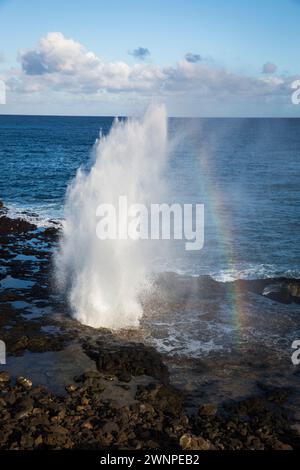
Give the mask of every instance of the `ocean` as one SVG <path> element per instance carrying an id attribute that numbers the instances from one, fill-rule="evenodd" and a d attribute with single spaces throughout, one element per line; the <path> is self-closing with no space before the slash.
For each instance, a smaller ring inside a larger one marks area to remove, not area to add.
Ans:
<path id="1" fill-rule="evenodd" d="M 21 347 L 29 353 L 11 360 L 12 370 L 25 369 L 27 362 L 32 378 L 57 390 L 63 390 L 67 379 L 79 371 L 73 367 L 77 360 L 85 366 L 84 353 L 66 355 L 68 373 L 60 374 L 62 356 L 54 351 L 71 330 L 81 342 L 88 335 L 92 341 L 137 341 L 153 347 L 163 355 L 174 383 L 187 390 L 197 391 L 204 379 L 207 396 L 221 400 L 247 394 L 261 376 L 261 371 L 287 385 L 297 380 L 291 363 L 292 343 L 300 337 L 299 205 L 300 201 L 299 175 L 300 137 L 300 119 L 168 119 L 167 163 L 164 149 L 166 122 L 164 108 L 154 108 L 141 124 L 118 126 L 101 147 L 96 141 L 100 134 L 108 137 L 113 121 L 113 117 L 0 116 L 0 199 L 6 209 L 1 209 L 0 282 L 1 308 L 4 312 L 2 334 L 12 355 L 15 348 Z M 95 233 L 94 221 L 90 223 L 98 202 L 109 202 L 125 189 L 141 195 L 148 193 L 155 198 L 163 182 L 165 203 L 204 204 L 205 223 L 203 248 L 197 252 L 184 250 L 185 240 L 166 240 L 151 252 L 153 277 L 150 291 L 140 292 L 140 281 L 143 277 L 145 262 L 143 245 L 119 245 L 113 241 L 100 245 Z M 69 225 L 59 246 L 57 223 L 63 220 Z M 57 290 L 56 281 L 61 270 L 68 278 L 63 290 Z M 20 218 L 35 223 L 34 230 L 21 229 Z M 77 177 L 67 198 L 66 192 L 79 167 L 84 171 Z M 157 180 L 159 161 L 164 161 L 162 179 Z M 20 330 L 28 338 L 29 343 L 19 345 Z M 59 263 L 54 262 L 59 251 Z M 50 366 L 52 380 L 47 374 Z"/>
<path id="2" fill-rule="evenodd" d="M 157 269 L 192 275 L 207 274 L 220 281 L 230 281 L 236 279 L 253 279 L 278 276 L 299 277 L 300 243 L 300 210 L 300 119 L 183 119 L 169 118 L 168 125 L 170 148 L 166 177 L 169 188 L 169 199 L 164 202 L 203 203 L 205 207 L 205 241 L 203 249 L 197 252 L 186 252 L 181 242 L 172 242 L 168 257 L 155 258 Z M 15 217 L 26 210 L 25 217 L 34 218 L 40 226 L 62 218 L 66 189 L 80 166 L 86 167 L 90 165 L 93 146 L 100 132 L 105 135 L 109 132 L 113 121 L 111 117 L 1 116 L 0 117 L 0 198 Z"/>

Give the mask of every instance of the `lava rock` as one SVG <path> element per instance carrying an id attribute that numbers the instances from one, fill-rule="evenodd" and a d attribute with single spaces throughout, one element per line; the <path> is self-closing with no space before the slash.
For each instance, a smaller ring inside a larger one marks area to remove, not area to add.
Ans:
<path id="1" fill-rule="evenodd" d="M 4 371 L 0 372 L 0 383 L 6 383 L 10 382 L 10 376 L 8 372 Z"/>
<path id="2" fill-rule="evenodd" d="M 207 440 L 206 440 L 201 437 L 192 435 L 193 434 L 185 434 L 181 436 L 180 441 L 180 447 L 184 450 L 194 450 L 192 451 L 199 450 L 203 451 L 206 450 L 210 450 L 212 446 L 211 447 L 211 443 Z"/>
<path id="3" fill-rule="evenodd" d="M 33 409 L 33 401 L 31 398 L 27 397 L 25 397 L 19 402 L 17 407 L 17 411 L 15 414 L 15 418 L 17 419 L 21 419 L 28 416 L 32 411 Z"/>
<path id="4" fill-rule="evenodd" d="M 29 379 L 21 376 L 16 379 L 16 383 L 24 388 L 24 389 L 29 390 L 32 388 L 32 381 Z"/>
<path id="5" fill-rule="evenodd" d="M 285 285 L 280 284 L 276 284 L 274 285 L 269 285 L 265 287 L 262 293 L 263 296 L 275 301 L 285 304 L 290 304 L 292 301 L 291 296 L 289 290 Z"/>
<path id="6" fill-rule="evenodd" d="M 37 227 L 24 219 L 12 219 L 8 217 L 5 215 L 1 215 L 0 220 L 0 234 L 4 234 L 13 232 L 14 233 L 21 233 L 34 230 Z"/>
<path id="7" fill-rule="evenodd" d="M 168 375 L 168 371 L 162 360 L 161 356 L 154 348 L 148 347 L 143 344 L 137 343 L 129 343 L 122 345 L 117 345 L 114 347 L 101 346 L 96 354 L 97 367 L 99 371 L 102 371 L 117 375 L 126 373 L 135 376 L 144 375 L 148 375 L 167 382 L 169 377 Z M 92 354 L 95 355 L 95 349 Z M 87 352 L 89 354 L 88 349 Z"/>
<path id="8" fill-rule="evenodd" d="M 204 404 L 199 408 L 198 412 L 200 416 L 215 416 L 217 412 L 217 406 L 213 404 Z"/>

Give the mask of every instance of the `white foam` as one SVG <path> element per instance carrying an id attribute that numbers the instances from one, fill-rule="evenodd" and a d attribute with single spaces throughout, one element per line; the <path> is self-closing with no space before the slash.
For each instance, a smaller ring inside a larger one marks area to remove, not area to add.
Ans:
<path id="1" fill-rule="evenodd" d="M 57 226 L 61 225 L 61 219 L 56 217 L 51 217 L 51 213 L 48 207 L 44 208 L 37 206 L 28 206 L 25 208 L 21 206 L 14 203 L 10 203 L 4 206 L 7 210 L 6 214 L 9 218 L 14 219 L 20 219 L 25 220 L 39 228 L 57 227 Z"/>
<path id="2" fill-rule="evenodd" d="M 230 282 L 235 281 L 239 279 L 246 280 L 265 279 L 279 277 L 296 278 L 300 278 L 300 270 L 285 269 L 275 265 L 269 264 L 248 264 L 248 265 L 232 267 L 215 272 L 211 272 L 210 274 L 213 279 L 219 282 Z"/>
<path id="3" fill-rule="evenodd" d="M 56 260 L 58 285 L 68 293 L 74 317 L 84 324 L 94 327 L 105 327 L 113 329 L 138 326 L 142 313 L 140 296 L 149 285 L 149 268 L 145 256 L 145 247 L 141 240 L 99 240 L 96 235 L 96 226 L 98 222 L 96 211 L 100 203 L 108 203 L 118 207 L 119 196 L 127 196 L 128 204 L 137 203 L 149 205 L 157 196 L 162 186 L 161 181 L 167 153 L 167 121 L 165 108 L 160 105 L 152 105 L 142 120 L 115 121 L 108 136 L 102 137 L 96 142 L 93 164 L 88 174 L 79 168 L 75 179 L 68 190 L 65 209 L 65 220 L 63 224 L 63 236 Z"/>

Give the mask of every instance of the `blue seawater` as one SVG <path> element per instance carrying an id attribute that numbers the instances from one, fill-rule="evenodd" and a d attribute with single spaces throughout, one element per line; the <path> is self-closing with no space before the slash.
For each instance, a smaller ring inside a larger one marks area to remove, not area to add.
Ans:
<path id="1" fill-rule="evenodd" d="M 231 280 L 237 278 L 254 278 L 285 275 L 300 278 L 300 119 L 181 119 L 169 118 L 171 152 L 166 173 L 170 192 L 170 202 L 191 203 L 205 203 L 205 244 L 200 252 L 186 252 L 181 242 L 171 244 L 170 254 L 167 259 L 156 260 L 161 269 L 191 274 L 209 274 L 220 280 Z M 0 198 L 13 215 L 25 211 L 36 215 L 41 223 L 62 217 L 66 189 L 79 167 L 89 165 L 93 145 L 100 132 L 107 135 L 113 122 L 113 117 L 2 116 L 0 118 Z"/>

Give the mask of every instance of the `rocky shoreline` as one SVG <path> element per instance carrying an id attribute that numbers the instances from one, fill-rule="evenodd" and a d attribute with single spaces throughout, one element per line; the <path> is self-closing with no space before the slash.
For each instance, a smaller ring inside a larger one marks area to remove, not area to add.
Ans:
<path id="1" fill-rule="evenodd" d="M 57 240 L 59 228 L 38 228 L 27 220 L 9 218 L 6 209 L 0 205 L 0 310 L 0 339 L 6 343 L 7 365 L 0 365 L 0 449 L 150 449 L 179 450 L 270 449 L 287 450 L 300 448 L 300 425 L 294 414 L 298 398 L 297 384 L 300 376 L 297 370 L 292 370 L 290 387 L 257 380 L 255 392 L 237 399 L 213 403 L 205 398 L 205 379 L 197 392 L 197 400 L 187 394 L 186 390 L 176 387 L 170 373 L 168 360 L 152 347 L 127 337 L 119 337 L 106 330 L 96 330 L 80 325 L 67 315 L 68 307 L 52 288 L 51 273 L 51 251 Z M 300 284 L 296 281 L 280 279 L 274 288 L 264 291 L 272 281 L 254 281 L 247 284 L 247 289 L 283 303 L 298 302 Z M 41 357 L 47 357 L 50 365 L 54 358 L 66 356 L 70 347 L 74 365 L 66 374 L 63 362 L 59 362 L 46 384 L 41 384 L 25 367 L 27 361 L 39 361 Z M 203 359 L 197 373 L 201 375 L 206 368 L 211 368 L 211 361 Z M 256 367 L 255 352 L 249 352 L 247 368 Z M 60 372 L 63 386 L 58 390 L 55 383 Z M 219 292 L 222 287 L 215 285 L 211 288 Z M 226 373 L 226 357 L 221 367 Z M 241 280 L 240 287 L 245 289 L 245 283 Z"/>
<path id="2" fill-rule="evenodd" d="M 0 373 L 0 418 L 1 422 L 0 449 L 148 449 L 181 450 L 265 449 L 288 450 L 299 447 L 299 427 L 291 425 L 289 417 L 284 408 L 289 391 L 281 388 L 265 390 L 262 394 L 238 402 L 225 404 L 220 407 L 204 404 L 191 416 L 187 415 L 184 408 L 184 395 L 168 383 L 166 377 L 162 380 L 145 374 L 138 376 L 112 370 L 108 375 L 106 371 L 90 370 L 77 377 L 66 387 L 67 396 L 59 396 L 40 386 L 33 387 L 29 378 L 19 377 L 13 383 L 6 372 Z M 160 365 L 159 374 L 164 367 Z M 136 346 L 137 353 L 140 346 Z"/>

